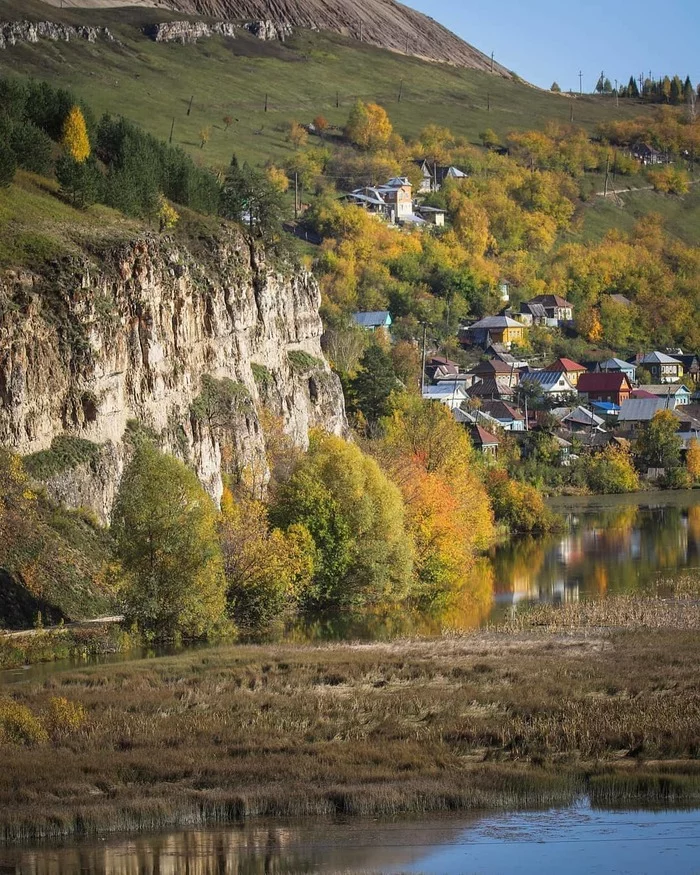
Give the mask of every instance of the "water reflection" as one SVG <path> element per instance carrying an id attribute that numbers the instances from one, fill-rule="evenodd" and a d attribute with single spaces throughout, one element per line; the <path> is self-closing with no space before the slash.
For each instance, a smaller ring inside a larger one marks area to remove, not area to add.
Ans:
<path id="1" fill-rule="evenodd" d="M 596 872 L 660 875 L 698 872 L 698 810 L 600 810 L 583 800 L 567 808 L 492 814 L 463 814 L 424 821 L 371 822 L 355 821 L 348 823 L 308 821 L 289 824 L 250 825 L 204 830 L 178 831 L 161 835 L 85 841 L 58 847 L 0 849 L 0 872 L 15 875 L 204 875 L 289 875 L 293 873 L 422 873 L 426 875 L 459 875 L 513 872 L 528 875 L 560 871 L 575 875 Z"/>
<path id="2" fill-rule="evenodd" d="M 660 496 L 562 500 L 552 503 L 565 520 L 566 526 L 564 533 L 537 538 L 516 539 L 499 546 L 492 553 L 495 581 L 495 601 L 500 606 L 517 604 L 524 601 L 566 602 L 584 598 L 649 591 L 661 581 L 671 581 L 700 566 L 700 495 L 696 492 Z"/>

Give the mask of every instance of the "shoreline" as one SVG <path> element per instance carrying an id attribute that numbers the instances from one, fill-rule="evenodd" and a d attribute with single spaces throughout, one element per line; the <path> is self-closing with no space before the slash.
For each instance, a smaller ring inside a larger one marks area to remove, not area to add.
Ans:
<path id="1" fill-rule="evenodd" d="M 0 841 L 4 844 L 114 832 L 149 832 L 184 826 L 211 826 L 262 818 L 325 816 L 374 817 L 564 805 L 585 792 L 597 806 L 700 805 L 700 683 L 696 669 L 700 648 L 700 607 L 694 606 L 682 629 L 672 627 L 676 614 L 658 613 L 659 628 L 650 628 L 648 615 L 630 614 L 627 628 L 601 628 L 600 612 L 566 620 L 580 626 L 516 629 L 370 644 L 276 645 L 229 645 L 144 661 L 81 668 L 7 690 L 47 731 L 33 740 L 0 744 L 6 765 L 0 774 Z M 84 714 L 84 720 L 51 727 L 45 718 L 54 697 L 64 697 Z"/>

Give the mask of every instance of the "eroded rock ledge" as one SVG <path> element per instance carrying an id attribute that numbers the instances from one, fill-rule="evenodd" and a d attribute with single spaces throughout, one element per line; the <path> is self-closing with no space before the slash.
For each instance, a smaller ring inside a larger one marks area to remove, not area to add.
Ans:
<path id="1" fill-rule="evenodd" d="M 40 22 L 20 21 L 0 22 L 0 50 L 21 43 L 38 43 L 40 39 L 68 42 L 72 40 L 84 40 L 94 44 L 99 38 L 115 43 L 115 38 L 108 28 L 104 27 L 99 28 L 87 26 L 76 27 L 47 21 Z"/>

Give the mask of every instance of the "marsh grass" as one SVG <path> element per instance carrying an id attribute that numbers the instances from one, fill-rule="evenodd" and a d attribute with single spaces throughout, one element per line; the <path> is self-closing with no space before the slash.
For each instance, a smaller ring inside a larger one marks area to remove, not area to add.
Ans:
<path id="1" fill-rule="evenodd" d="M 13 700 L 38 715 L 47 713 L 50 700 L 60 696 L 84 710 L 85 722 L 48 739 L 0 746 L 0 839 L 11 841 L 120 830 L 134 831 L 238 821 L 245 818 L 340 814 L 358 816 L 565 804 L 587 789 L 597 804 L 700 801 L 700 682 L 697 676 L 698 636 L 694 630 L 626 630 L 602 632 L 586 630 L 503 632 L 364 645 L 225 647 L 142 662 L 96 667 L 54 675 L 43 683 L 10 688 Z"/>

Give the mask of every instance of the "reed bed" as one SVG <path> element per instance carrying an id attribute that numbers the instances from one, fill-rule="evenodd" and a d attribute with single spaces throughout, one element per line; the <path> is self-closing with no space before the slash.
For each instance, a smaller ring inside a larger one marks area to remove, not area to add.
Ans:
<path id="1" fill-rule="evenodd" d="M 693 628 L 638 630 L 513 630 L 388 643 L 311 646 L 227 646 L 154 660 L 95 667 L 54 675 L 43 683 L 7 688 L 4 695 L 42 720 L 58 697 L 85 710 L 81 726 L 58 725 L 48 734 L 0 745 L 0 839 L 5 842 L 121 830 L 135 831 L 239 821 L 245 818 L 340 814 L 360 816 L 564 804 L 586 790 L 599 802 L 700 802 L 700 679 L 697 673 L 700 640 Z"/>

